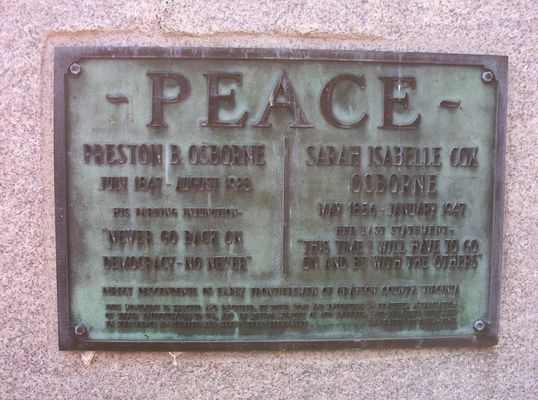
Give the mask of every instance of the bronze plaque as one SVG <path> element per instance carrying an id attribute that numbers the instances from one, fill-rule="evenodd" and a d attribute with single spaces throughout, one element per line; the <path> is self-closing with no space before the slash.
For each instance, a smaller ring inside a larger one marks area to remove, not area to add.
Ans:
<path id="1" fill-rule="evenodd" d="M 56 48 L 55 57 L 55 173 L 59 327 L 60 349 L 141 350 L 283 348 L 388 345 L 495 344 L 497 340 L 503 205 L 507 57 L 498 56 L 305 50 L 171 48 Z"/>

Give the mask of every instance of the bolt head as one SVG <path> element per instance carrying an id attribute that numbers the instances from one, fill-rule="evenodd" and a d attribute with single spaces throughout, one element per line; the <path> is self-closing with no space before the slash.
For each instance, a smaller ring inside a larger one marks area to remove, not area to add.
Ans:
<path id="1" fill-rule="evenodd" d="M 81 65 L 75 62 L 76 63 L 72 63 L 69 67 L 69 71 L 71 74 L 76 76 L 80 74 L 82 70 L 82 69 Z"/>
<path id="2" fill-rule="evenodd" d="M 87 330 L 85 325 L 84 324 L 80 324 L 75 326 L 74 331 L 77 336 L 82 336 L 86 334 Z"/>
<path id="3" fill-rule="evenodd" d="M 482 332 L 486 329 L 487 325 L 486 322 L 485 322 L 481 320 L 478 320 L 473 323 L 473 329 L 477 332 Z"/>
<path id="4" fill-rule="evenodd" d="M 483 82 L 488 83 L 494 80 L 494 75 L 491 71 L 487 70 L 488 71 L 483 72 L 482 77 Z"/>

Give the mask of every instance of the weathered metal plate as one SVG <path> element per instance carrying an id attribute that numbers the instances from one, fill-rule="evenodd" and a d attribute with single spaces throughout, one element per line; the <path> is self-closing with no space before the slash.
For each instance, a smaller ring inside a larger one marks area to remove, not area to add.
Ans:
<path id="1" fill-rule="evenodd" d="M 60 349 L 237 349 L 274 347 L 471 344 L 495 344 L 497 339 L 503 200 L 507 58 L 498 56 L 290 50 L 102 48 L 58 48 L 55 59 L 55 156 L 59 325 Z"/>

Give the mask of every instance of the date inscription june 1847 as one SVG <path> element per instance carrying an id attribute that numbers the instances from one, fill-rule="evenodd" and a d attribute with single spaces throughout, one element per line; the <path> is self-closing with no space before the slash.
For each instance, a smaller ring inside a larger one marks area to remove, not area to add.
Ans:
<path id="1" fill-rule="evenodd" d="M 507 59 L 499 56 L 326 51 L 310 50 L 109 48 L 57 48 L 55 59 L 55 165 L 59 327 L 60 349 L 131 349 L 135 350 L 285 348 L 367 345 L 494 344 L 497 339 L 503 196 Z"/>

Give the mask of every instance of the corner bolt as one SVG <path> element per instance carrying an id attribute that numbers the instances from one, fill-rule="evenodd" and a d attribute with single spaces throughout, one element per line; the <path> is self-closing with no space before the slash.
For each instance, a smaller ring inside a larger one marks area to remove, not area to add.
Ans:
<path id="1" fill-rule="evenodd" d="M 482 80 L 483 82 L 488 83 L 492 82 L 494 79 L 494 75 L 491 71 L 487 70 L 483 72 L 482 76 Z"/>
<path id="2" fill-rule="evenodd" d="M 485 331 L 487 327 L 487 323 L 485 321 L 481 320 L 476 320 L 473 324 L 473 329 L 477 332 L 481 332 Z"/>
<path id="3" fill-rule="evenodd" d="M 69 66 L 69 71 L 72 75 L 77 76 L 82 72 L 82 68 L 81 65 L 75 62 Z"/>
<path id="4" fill-rule="evenodd" d="M 74 331 L 77 336 L 82 336 L 86 334 L 87 330 L 86 326 L 83 324 L 79 324 L 75 326 Z"/>

